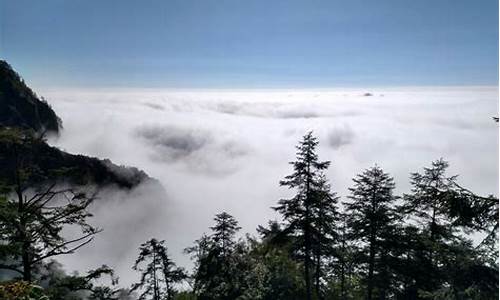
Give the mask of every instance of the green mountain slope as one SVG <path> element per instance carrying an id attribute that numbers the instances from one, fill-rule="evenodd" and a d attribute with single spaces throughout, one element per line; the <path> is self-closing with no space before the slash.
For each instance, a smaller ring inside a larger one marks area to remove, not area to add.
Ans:
<path id="1" fill-rule="evenodd" d="M 149 178 L 146 173 L 135 168 L 114 165 L 111 161 L 80 155 L 75 155 L 67 153 L 49 145 L 42 139 L 38 138 L 31 132 L 24 130 L 3 127 L 0 131 L 0 166 L 0 178 L 4 184 L 11 185 L 15 183 L 17 170 L 22 170 L 25 176 L 23 180 L 31 184 L 42 183 L 47 180 L 79 185 L 95 184 L 99 186 L 110 185 L 116 185 L 123 188 L 132 188 Z"/>
<path id="2" fill-rule="evenodd" d="M 5 126 L 31 129 L 38 132 L 43 131 L 58 133 L 61 127 L 61 121 L 45 100 L 41 99 L 26 85 L 22 79 L 12 68 L 7 62 L 0 60 L 0 125 Z"/>
<path id="3" fill-rule="evenodd" d="M 45 100 L 41 99 L 26 85 L 22 79 L 11 67 L 7 62 L 0 60 L 0 184 L 13 185 L 16 175 L 16 171 L 20 169 L 27 173 L 25 179 L 31 184 L 37 184 L 46 181 L 54 181 L 80 185 L 94 184 L 100 187 L 108 185 L 114 185 L 124 188 L 133 188 L 143 181 L 152 180 L 146 173 L 136 168 L 115 165 L 110 161 L 87 156 L 70 154 L 49 145 L 40 136 L 47 132 L 58 134 L 62 128 L 60 119 Z"/>

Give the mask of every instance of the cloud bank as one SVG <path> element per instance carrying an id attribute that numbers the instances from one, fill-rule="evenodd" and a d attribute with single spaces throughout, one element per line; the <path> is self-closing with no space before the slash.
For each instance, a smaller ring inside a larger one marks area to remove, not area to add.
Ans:
<path id="1" fill-rule="evenodd" d="M 234 162 L 239 158 L 248 154 L 250 149 L 242 143 L 219 136 L 224 133 L 219 133 L 217 137 L 213 135 L 217 134 L 203 128 L 190 128 L 175 126 L 150 126 L 140 126 L 135 130 L 134 135 L 146 143 L 152 149 L 151 160 L 168 164 L 179 163 L 184 164 L 191 171 L 203 172 L 209 175 L 223 175 L 226 173 L 230 173 L 236 169 Z"/>
<path id="2" fill-rule="evenodd" d="M 255 227 L 277 217 L 270 207 L 291 192 L 279 187 L 278 181 L 291 172 L 288 162 L 294 159 L 296 142 L 311 129 L 320 140 L 320 159 L 333 161 L 327 175 L 336 191 L 342 196 L 346 195 L 353 176 L 376 163 L 395 176 L 398 192 L 409 191 L 408 174 L 428 165 L 432 160 L 443 157 L 451 162 L 450 173 L 460 174 L 459 181 L 473 190 L 485 194 L 498 194 L 498 126 L 491 119 L 498 111 L 497 87 L 465 87 L 460 88 L 413 88 L 362 90 L 272 90 L 224 91 L 134 90 L 53 90 L 41 91 L 64 121 L 65 128 L 60 138 L 49 142 L 68 151 L 110 159 L 117 164 L 132 165 L 144 170 L 163 184 L 166 194 L 145 185 L 131 192 L 107 191 L 101 195 L 102 201 L 97 205 L 95 222 L 105 229 L 93 245 L 85 249 L 77 256 L 63 259 L 68 269 L 86 269 L 106 262 L 116 267 L 123 283 L 128 284 L 136 277 L 130 269 L 140 243 L 153 236 L 167 240 L 170 251 L 181 265 L 189 266 L 188 258 L 182 254 L 182 249 L 188 246 L 211 226 L 214 213 L 227 210 L 239 220 L 245 232 L 254 232 Z"/>

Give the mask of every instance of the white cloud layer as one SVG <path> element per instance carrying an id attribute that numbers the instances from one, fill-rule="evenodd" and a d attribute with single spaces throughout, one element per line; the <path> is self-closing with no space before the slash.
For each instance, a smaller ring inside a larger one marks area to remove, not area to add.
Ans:
<path id="1" fill-rule="evenodd" d="M 277 217 L 270 208 L 277 200 L 291 193 L 278 185 L 279 180 L 291 172 L 287 162 L 294 158 L 296 142 L 310 129 L 320 138 L 320 158 L 333 161 L 328 175 L 333 187 L 341 196 L 345 196 L 353 176 L 376 163 L 395 177 L 399 192 L 409 191 L 408 174 L 428 165 L 432 160 L 443 157 L 451 163 L 450 173 L 460 174 L 459 181 L 474 191 L 484 194 L 498 194 L 498 126 L 490 118 L 498 114 L 498 95 L 496 87 L 465 87 L 461 88 L 414 88 L 359 90 L 176 91 L 172 90 L 48 90 L 42 92 L 63 120 L 64 129 L 60 138 L 50 142 L 72 153 L 80 153 L 110 159 L 115 163 L 138 167 L 159 180 L 166 190 L 166 199 L 161 192 L 143 186 L 131 192 L 104 192 L 96 209 L 95 222 L 103 227 L 104 231 L 93 244 L 76 256 L 63 258 L 68 269 L 86 269 L 106 262 L 116 267 L 126 285 L 134 278 L 130 269 L 140 243 L 153 236 L 167 240 L 170 251 L 181 265 L 188 265 L 188 258 L 181 253 L 212 224 L 213 215 L 223 209 L 235 215 L 243 227 L 243 231 L 253 233 L 256 226 Z M 369 91 L 373 96 L 362 96 Z"/>

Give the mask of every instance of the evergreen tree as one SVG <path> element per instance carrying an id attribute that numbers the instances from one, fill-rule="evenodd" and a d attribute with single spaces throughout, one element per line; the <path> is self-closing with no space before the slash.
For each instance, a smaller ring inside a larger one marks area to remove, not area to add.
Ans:
<path id="1" fill-rule="evenodd" d="M 410 213 L 423 225 L 425 230 L 429 233 L 429 238 L 433 241 L 450 236 L 451 221 L 449 217 L 449 204 L 454 195 L 454 189 L 457 176 L 446 177 L 446 170 L 448 167 L 448 163 L 442 159 L 432 162 L 432 166 L 424 168 L 424 173 L 411 173 L 412 192 L 404 196 L 406 213 Z"/>
<path id="2" fill-rule="evenodd" d="M 415 173 L 411 175 L 412 190 L 410 194 L 405 195 L 402 210 L 409 219 L 418 221 L 420 228 L 413 236 L 418 236 L 413 245 L 413 249 L 419 249 L 419 252 L 413 250 L 412 256 L 413 264 L 411 273 L 407 275 L 414 284 L 410 287 L 417 299 L 420 295 L 442 295 L 450 292 L 458 298 L 463 297 L 467 291 L 473 290 L 481 294 L 491 294 L 491 288 L 474 283 L 477 276 L 470 273 L 482 268 L 485 274 L 494 274 L 498 268 L 496 262 L 489 261 L 480 247 L 475 249 L 467 238 L 463 236 L 463 229 L 467 232 L 489 230 L 494 234 L 498 225 L 497 213 L 498 207 L 494 197 L 479 197 L 458 185 L 456 181 L 457 176 L 446 176 L 448 163 L 442 159 L 432 162 L 431 166 L 424 169 L 423 173 Z M 483 282 L 495 282 L 495 277 L 487 276 L 482 276 Z M 498 250 L 496 249 L 493 261 L 497 261 Z"/>
<path id="3" fill-rule="evenodd" d="M 337 229 L 336 227 L 337 237 L 336 245 L 333 245 L 333 250 L 334 254 L 328 265 L 333 271 L 328 278 L 330 283 L 328 294 L 331 296 L 329 298 L 344 300 L 352 299 L 353 282 L 356 263 L 358 245 L 356 240 L 351 239 L 349 227 L 347 223 L 347 215 L 342 213 L 338 215 Z"/>
<path id="4" fill-rule="evenodd" d="M 305 294 L 302 265 L 295 259 L 293 251 L 293 245 L 295 237 L 290 235 L 277 221 L 271 221 L 267 227 L 260 226 L 256 229 L 260 235 L 261 239 L 249 239 L 250 246 L 250 250 L 247 256 L 250 265 L 245 279 L 248 284 L 241 298 L 243 299 L 276 300 L 299 300 L 305 298 Z"/>
<path id="5" fill-rule="evenodd" d="M 322 281 L 327 275 L 323 265 L 335 255 L 335 247 L 338 241 L 338 231 L 339 214 L 337 210 L 338 198 L 334 192 L 332 192 L 325 176 L 321 174 L 318 179 L 317 186 L 314 190 L 313 195 L 314 199 L 311 204 L 312 220 L 311 226 L 312 234 L 312 251 L 314 258 L 315 272 L 314 277 L 315 291 L 317 298 L 323 299 L 322 285 Z"/>
<path id="6" fill-rule="evenodd" d="M 452 221 L 453 226 L 459 227 L 468 233 L 481 233 L 485 236 L 476 248 L 482 251 L 483 255 L 487 259 L 490 266 L 495 267 L 498 265 L 498 255 L 499 201 L 497 197 L 490 195 L 486 197 L 478 195 L 454 182 L 453 181 L 454 189 L 452 195 L 449 200 L 448 205 L 449 206 L 448 213 Z"/>
<path id="7" fill-rule="evenodd" d="M 229 214 L 225 212 L 217 214 L 214 220 L 216 224 L 212 227 L 210 227 L 213 233 L 211 237 L 215 247 L 220 251 L 223 258 L 225 258 L 230 254 L 233 249 L 236 242 L 235 239 L 235 234 L 242 228 L 238 226 L 238 222 Z"/>
<path id="8" fill-rule="evenodd" d="M 351 237 L 365 244 L 359 251 L 366 259 L 366 294 L 368 300 L 373 299 L 373 293 L 376 288 L 380 298 L 384 299 L 387 292 L 388 284 L 386 265 L 387 256 L 389 255 L 389 249 L 387 248 L 388 234 L 393 231 L 393 227 L 397 221 L 398 217 L 393 208 L 394 203 L 397 197 L 393 195 L 393 190 L 395 186 L 393 179 L 379 167 L 375 166 L 365 171 L 353 179 L 355 185 L 350 190 L 351 195 L 348 198 L 352 201 L 345 203 L 349 226 L 351 229 Z"/>
<path id="9" fill-rule="evenodd" d="M 276 246 L 272 246 L 264 242 L 253 241 L 250 252 L 246 256 L 249 266 L 245 278 L 246 285 L 242 295 L 237 299 L 260 300 L 301 300 L 305 297 L 303 276 L 300 263 L 292 258 L 287 247 Z"/>
<path id="10" fill-rule="evenodd" d="M 184 250 L 191 255 L 195 262 L 195 269 L 193 277 L 194 281 L 194 291 L 200 299 L 235 299 L 242 294 L 242 285 L 245 267 L 241 257 L 245 251 L 245 246 L 235 240 L 235 236 L 240 228 L 237 221 L 232 216 L 225 212 L 222 212 L 214 217 L 215 225 L 211 227 L 212 233 L 209 237 L 205 235 L 200 239 L 196 241 L 194 246 Z"/>
<path id="11" fill-rule="evenodd" d="M 448 163 L 442 159 L 432 162 L 432 166 L 424 168 L 424 173 L 415 172 L 411 174 L 410 178 L 412 186 L 411 194 L 404 194 L 404 203 L 402 207 L 404 214 L 410 219 L 416 220 L 421 226 L 422 242 L 421 248 L 423 248 L 425 253 L 421 258 L 421 264 L 429 274 L 424 274 L 423 278 L 415 279 L 419 286 L 414 287 L 417 290 L 430 291 L 436 290 L 444 280 L 445 274 L 440 273 L 439 262 L 440 251 L 444 251 L 445 243 L 455 237 L 456 228 L 452 227 L 452 222 L 449 216 L 449 205 L 450 201 L 454 196 L 454 183 L 457 176 L 446 177 L 446 170 L 448 167 Z"/>
<path id="12" fill-rule="evenodd" d="M 139 283 L 133 285 L 130 292 L 140 289 L 142 292 L 139 297 L 139 300 L 147 299 L 158 300 L 162 299 L 173 300 L 176 292 L 175 285 L 186 278 L 185 271 L 181 268 L 177 267 L 168 255 L 166 246 L 164 241 L 159 241 L 153 238 L 139 246 L 140 253 L 133 267 L 134 270 L 141 272 L 141 278 Z"/>
<path id="13" fill-rule="evenodd" d="M 274 209 L 281 213 L 289 229 L 298 234 L 300 243 L 297 248 L 301 251 L 304 264 L 304 277 L 306 288 L 306 299 L 312 300 L 312 292 L 311 275 L 313 264 L 312 256 L 314 228 L 313 229 L 314 213 L 313 209 L 314 201 L 318 201 L 318 188 L 325 185 L 321 176 L 323 170 L 328 168 L 330 161 L 320 162 L 316 150 L 318 143 L 317 139 L 309 132 L 304 137 L 297 147 L 296 160 L 290 163 L 293 167 L 293 173 L 287 176 L 279 184 L 296 190 L 297 194 L 292 198 L 288 199 L 281 199 L 278 204 Z"/>

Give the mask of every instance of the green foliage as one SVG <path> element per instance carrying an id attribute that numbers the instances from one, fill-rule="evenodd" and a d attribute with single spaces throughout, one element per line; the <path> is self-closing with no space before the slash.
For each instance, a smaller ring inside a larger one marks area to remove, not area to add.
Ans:
<path id="1" fill-rule="evenodd" d="M 363 246 L 359 247 L 358 253 L 360 256 L 361 267 L 367 287 L 367 299 L 372 299 L 374 290 L 378 293 L 378 297 L 385 298 L 390 293 L 390 289 L 392 278 L 389 268 L 392 254 L 392 243 L 395 231 L 395 227 L 399 217 L 393 207 L 397 198 L 393 194 L 393 190 L 395 186 L 393 179 L 379 167 L 375 166 L 365 171 L 353 179 L 354 183 L 354 187 L 350 188 L 351 195 L 348 197 L 352 202 L 345 202 L 346 210 L 347 222 L 350 229 L 350 238 L 362 242 Z"/>
<path id="2" fill-rule="evenodd" d="M 241 295 L 241 291 L 244 284 L 243 280 L 247 262 L 243 259 L 246 248 L 244 244 L 238 243 L 235 239 L 235 235 L 240 228 L 236 220 L 226 212 L 222 212 L 214 218 L 215 224 L 212 228 L 212 235 L 208 236 L 204 235 L 200 239 L 196 241 L 194 246 L 186 249 L 186 253 L 190 254 L 195 261 L 195 268 L 193 276 L 194 284 L 194 291 L 199 299 L 235 299 Z"/>
<path id="3" fill-rule="evenodd" d="M 337 238 L 336 242 L 333 246 L 334 256 L 328 263 L 327 268 L 331 269 L 326 275 L 326 279 L 327 283 L 325 299 L 356 299 L 363 298 L 364 294 L 359 291 L 365 287 L 362 278 L 355 271 L 359 270 L 358 264 L 359 264 L 361 255 L 359 251 L 359 245 L 357 240 L 353 239 L 347 221 L 349 217 L 345 214 L 341 214 L 337 223 Z M 358 297 L 353 296 L 358 294 Z"/>
<path id="4" fill-rule="evenodd" d="M 297 147 L 296 160 L 290 163 L 293 167 L 293 173 L 287 176 L 279 184 L 296 190 L 296 194 L 293 198 L 278 200 L 278 206 L 273 209 L 281 214 L 287 226 L 287 230 L 296 235 L 296 249 L 303 260 L 304 268 L 304 277 L 306 289 L 306 299 L 312 299 L 312 288 L 313 268 L 315 263 L 315 290 L 317 297 L 321 293 L 320 289 L 322 256 L 325 252 L 324 245 L 328 244 L 328 240 L 335 236 L 334 224 L 336 216 L 336 205 L 337 198 L 330 192 L 330 188 L 322 172 L 330 165 L 329 161 L 320 162 L 316 150 L 318 143 L 317 139 L 309 131 Z"/>
<path id="5" fill-rule="evenodd" d="M 456 182 L 457 176 L 446 176 L 447 162 L 441 159 L 433 162 L 431 166 L 424 169 L 424 173 L 413 173 L 411 177 L 412 189 L 411 193 L 404 196 L 404 202 L 401 209 L 408 220 L 416 220 L 420 227 L 406 226 L 406 234 L 398 238 L 406 244 L 399 243 L 404 250 L 405 260 L 401 264 L 406 284 L 401 294 L 417 298 L 446 299 L 470 299 L 472 291 L 485 299 L 489 299 L 498 294 L 498 266 L 487 260 L 484 255 L 484 249 L 474 248 L 471 241 L 464 237 L 462 229 L 468 232 L 482 228 L 475 226 L 473 220 L 491 220 L 483 228 L 490 228 L 499 222 L 488 217 L 493 211 L 498 210 L 498 205 L 488 205 L 486 209 L 478 209 L 484 203 L 492 204 L 492 200 L 476 196 L 459 186 Z M 470 207 L 471 211 L 466 211 L 463 207 Z M 498 257 L 498 248 L 494 251 Z M 482 270 L 479 277 L 477 270 Z"/>
<path id="6" fill-rule="evenodd" d="M 33 284 L 25 281 L 12 281 L 14 282 L 0 283 L 0 299 L 7 300 L 49 300 L 50 298 L 44 294 L 44 291 L 42 287 Z"/>
<path id="7" fill-rule="evenodd" d="M 242 294 L 239 299 L 257 299 L 262 300 L 283 299 L 303 299 L 305 296 L 304 282 L 302 276 L 302 266 L 290 256 L 288 249 L 274 246 L 264 243 L 262 244 L 254 241 L 251 251 L 247 255 L 250 267 L 247 271 L 245 278 L 248 285 Z"/>
<path id="8" fill-rule="evenodd" d="M 360 300 L 366 298 L 366 286 L 363 279 L 360 274 L 356 274 L 352 273 L 347 275 L 343 284 L 340 280 L 336 279 L 328 280 L 326 289 L 324 299 L 333 300 L 342 299 L 353 299 Z"/>
<path id="9" fill-rule="evenodd" d="M 441 159 L 432 162 L 432 166 L 424 168 L 424 172 L 411 174 L 412 193 L 405 195 L 404 213 L 413 215 L 428 231 L 432 239 L 437 240 L 448 237 L 453 233 L 448 230 L 452 229 L 449 211 L 450 202 L 455 196 L 454 191 L 456 176 L 446 177 L 446 170 L 449 164 Z"/>
<path id="10" fill-rule="evenodd" d="M 197 298 L 194 292 L 188 291 L 184 291 L 177 293 L 174 298 L 174 300 L 197 300 Z"/>
<path id="11" fill-rule="evenodd" d="M 213 244 L 212 246 L 219 251 L 223 258 L 230 255 L 230 251 L 234 250 L 235 242 L 235 234 L 242 228 L 238 226 L 238 222 L 232 216 L 225 212 L 216 215 L 214 219 L 216 224 L 212 227 L 210 227 L 213 233 L 211 237 Z"/>

